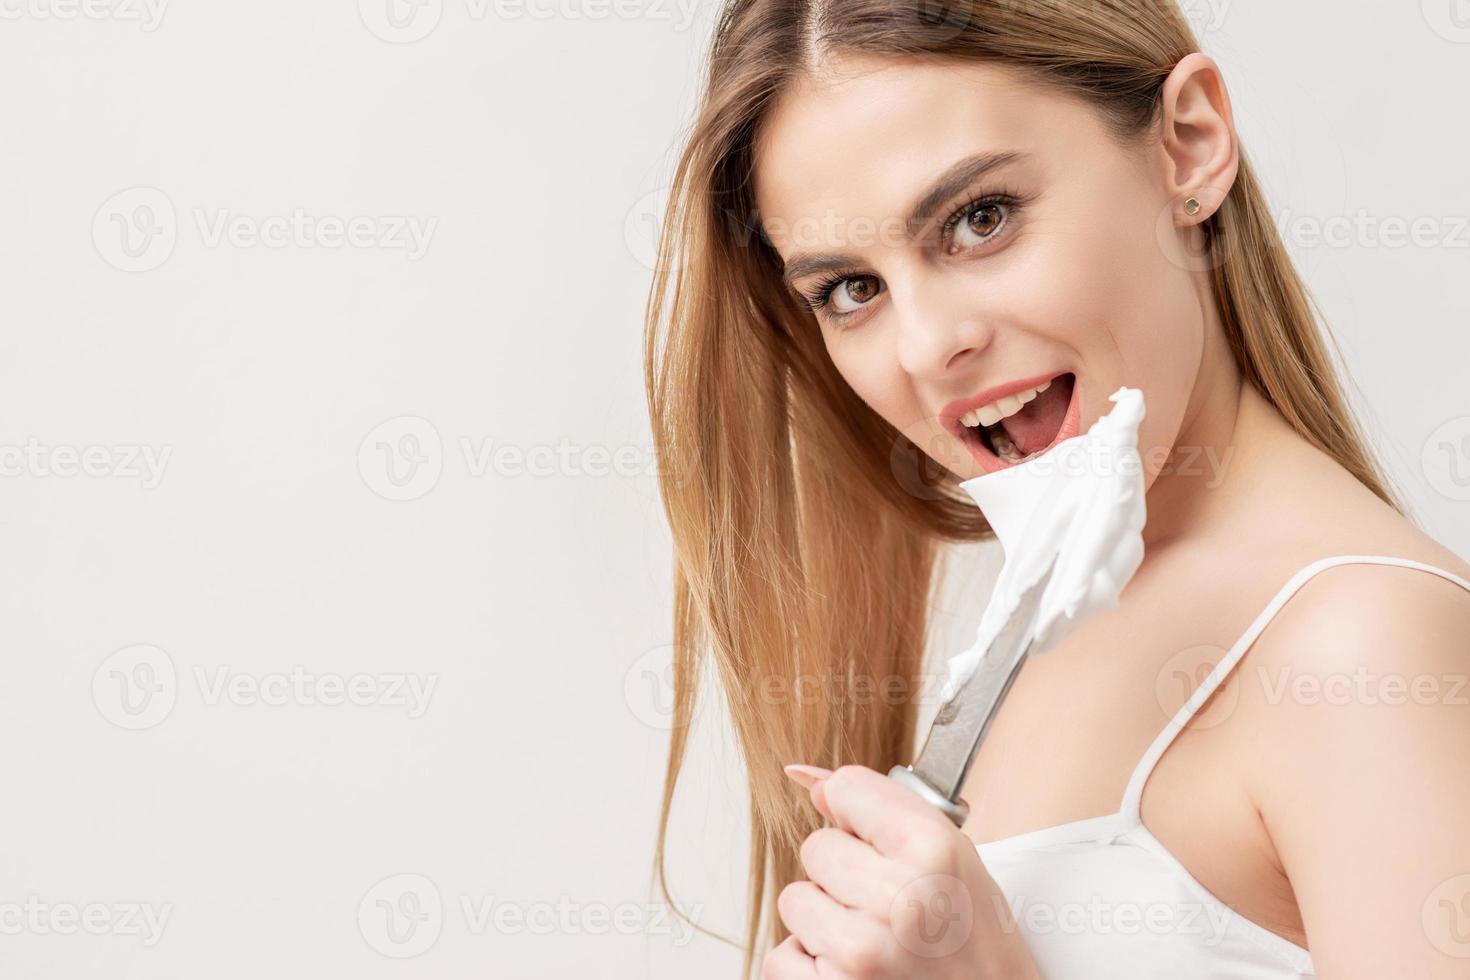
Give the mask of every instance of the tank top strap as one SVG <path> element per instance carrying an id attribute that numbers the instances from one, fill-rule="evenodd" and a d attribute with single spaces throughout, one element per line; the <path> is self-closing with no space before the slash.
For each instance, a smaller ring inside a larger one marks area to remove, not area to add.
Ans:
<path id="1" fill-rule="evenodd" d="M 1219 687 L 1280 609 L 1309 579 L 1327 568 L 1347 564 L 1380 564 L 1414 568 L 1438 575 L 1470 591 L 1470 581 L 1456 574 L 1429 564 L 1401 557 L 1373 555 L 1335 555 L 1319 559 L 1298 570 L 1275 595 L 1193 692 L 1151 744 L 1133 771 L 1119 812 L 1135 823 L 1141 823 L 1141 798 L 1144 787 L 1159 759 L 1200 708 Z"/>

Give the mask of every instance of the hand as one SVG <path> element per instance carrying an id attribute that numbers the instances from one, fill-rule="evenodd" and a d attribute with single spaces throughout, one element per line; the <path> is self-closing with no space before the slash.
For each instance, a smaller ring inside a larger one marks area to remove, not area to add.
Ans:
<path id="1" fill-rule="evenodd" d="M 792 935 L 768 953 L 763 964 L 763 980 L 1003 980 L 1040 979 L 1000 890 L 984 867 L 974 843 L 937 810 L 903 785 L 867 767 L 848 765 L 833 771 L 807 766 L 786 766 L 787 775 L 810 790 L 814 806 L 834 825 L 814 831 L 801 845 L 800 857 L 809 880 L 792 882 L 778 895 L 777 910 Z"/>

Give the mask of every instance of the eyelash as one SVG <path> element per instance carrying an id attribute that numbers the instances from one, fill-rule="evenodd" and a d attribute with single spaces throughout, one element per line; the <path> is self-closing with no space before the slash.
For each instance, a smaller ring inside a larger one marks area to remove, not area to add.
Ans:
<path id="1" fill-rule="evenodd" d="M 950 214 L 941 227 L 941 237 L 947 239 L 959 222 L 984 207 L 999 205 L 1005 209 L 1005 215 L 1000 228 L 992 235 L 991 240 L 1005 231 L 1010 225 L 1016 212 L 1020 211 L 1025 202 L 1019 194 L 1004 190 L 1000 190 L 971 199 L 960 206 Z M 834 271 L 802 293 L 804 301 L 814 313 L 821 313 L 836 288 L 848 280 L 865 274 L 858 270 L 849 270 Z M 829 312 L 825 315 L 829 320 L 838 323 L 859 315 L 861 311 Z"/>

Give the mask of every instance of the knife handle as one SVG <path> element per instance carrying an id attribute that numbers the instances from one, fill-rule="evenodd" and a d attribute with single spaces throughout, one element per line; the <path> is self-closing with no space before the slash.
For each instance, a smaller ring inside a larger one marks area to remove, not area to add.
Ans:
<path id="1" fill-rule="evenodd" d="M 888 773 L 889 777 L 914 791 L 922 798 L 945 814 L 957 828 L 962 828 L 969 815 L 969 805 L 962 799 L 951 800 L 934 788 L 908 766 L 896 764 Z"/>

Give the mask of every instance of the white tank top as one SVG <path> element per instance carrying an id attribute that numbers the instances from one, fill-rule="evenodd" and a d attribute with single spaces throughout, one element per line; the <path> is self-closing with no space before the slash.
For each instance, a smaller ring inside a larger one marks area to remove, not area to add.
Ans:
<path id="1" fill-rule="evenodd" d="M 1341 555 L 1322 558 L 1300 569 L 1272 599 L 1158 735 L 1132 773 L 1120 808 L 1116 813 L 1062 824 L 978 845 L 980 855 L 1004 895 L 1042 975 L 1050 980 L 1195 980 L 1297 980 L 1315 977 L 1309 951 L 1236 913 L 1207 890 L 1141 822 L 1140 803 L 1144 785 L 1164 751 L 1235 666 L 1278 610 L 1313 574 L 1336 565 L 1354 563 L 1394 565 L 1430 571 L 1470 591 L 1470 581 L 1448 571 L 1409 559 L 1385 556 Z"/>

